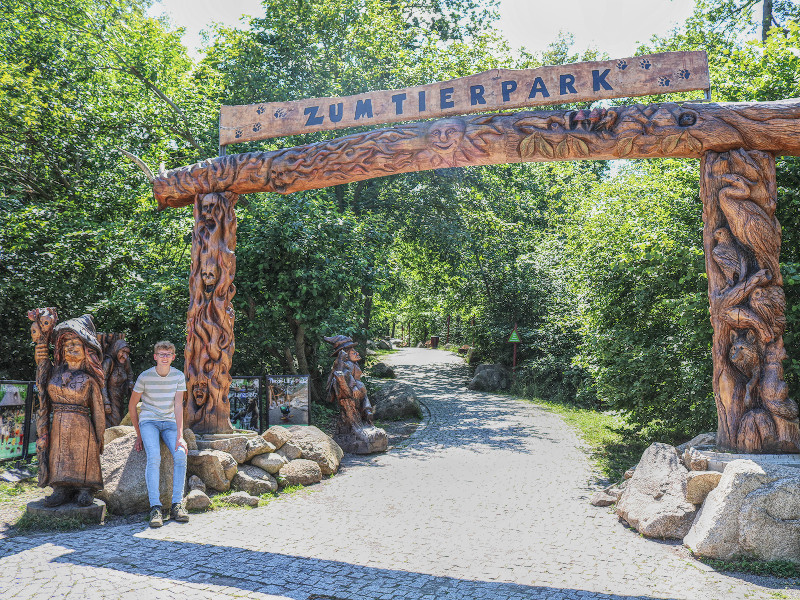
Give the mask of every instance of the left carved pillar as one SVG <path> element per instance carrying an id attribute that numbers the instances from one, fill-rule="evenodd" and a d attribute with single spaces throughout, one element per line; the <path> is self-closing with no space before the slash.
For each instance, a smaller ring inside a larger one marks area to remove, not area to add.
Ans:
<path id="1" fill-rule="evenodd" d="M 188 380 L 188 396 L 184 409 L 184 423 L 196 433 L 227 433 L 232 431 L 228 394 L 231 382 L 230 370 L 234 351 L 234 314 L 232 299 L 236 291 L 233 281 L 236 269 L 235 251 L 237 226 L 235 212 L 238 195 L 228 192 L 199 195 L 195 196 L 194 211 L 195 223 L 192 241 L 192 258 L 189 282 L 190 292 L 190 303 L 187 315 L 187 339 L 185 355 L 185 370 Z"/>
<path id="2" fill-rule="evenodd" d="M 785 328 L 785 301 L 779 264 L 781 229 L 775 213 L 777 201 L 774 156 L 764 152 L 741 149 L 724 153 L 706 152 L 701 163 L 701 195 L 703 203 L 704 247 L 709 286 L 710 311 L 713 328 L 713 388 L 718 415 L 717 448 L 738 452 L 800 452 L 797 403 L 788 396 L 788 386 L 784 383 L 782 361 L 787 358 L 782 339 Z"/>

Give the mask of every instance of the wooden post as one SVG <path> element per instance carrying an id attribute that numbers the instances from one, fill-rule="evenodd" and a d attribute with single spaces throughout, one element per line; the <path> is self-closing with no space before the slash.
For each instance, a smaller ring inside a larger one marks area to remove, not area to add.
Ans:
<path id="1" fill-rule="evenodd" d="M 703 157 L 701 167 L 701 195 L 703 203 L 704 247 L 708 277 L 711 320 L 714 329 L 712 353 L 713 365 L 713 389 L 718 415 L 717 448 L 740 452 L 800 452 L 797 405 L 788 395 L 788 388 L 783 379 L 782 361 L 786 358 L 782 337 L 785 329 L 785 301 L 779 264 L 781 229 L 774 215 L 776 203 L 775 157 L 767 152 L 740 149 L 727 152 L 707 152 Z"/>
<path id="2" fill-rule="evenodd" d="M 449 342 L 450 331 L 451 315 L 447 315 L 447 327 L 445 344 L 446 346 Z"/>
<path id="3" fill-rule="evenodd" d="M 234 348 L 234 314 L 232 299 L 236 291 L 233 283 L 236 267 L 235 251 L 237 222 L 234 209 L 239 195 L 228 192 L 196 195 L 194 207 L 195 225 L 192 242 L 192 262 L 189 282 L 190 288 L 190 304 L 187 316 L 187 339 L 185 355 L 185 372 L 188 378 L 188 395 L 184 411 L 184 425 L 197 433 L 225 433 L 233 431 L 230 421 L 230 409 L 228 394 L 231 382 L 230 370 Z"/>

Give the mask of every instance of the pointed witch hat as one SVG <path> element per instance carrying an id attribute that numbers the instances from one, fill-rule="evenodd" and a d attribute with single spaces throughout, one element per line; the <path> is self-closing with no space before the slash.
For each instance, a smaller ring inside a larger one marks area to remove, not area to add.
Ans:
<path id="1" fill-rule="evenodd" d="M 356 344 L 350 337 L 342 335 L 336 335 L 338 336 L 326 337 L 323 338 L 325 341 L 333 346 L 333 351 L 330 357 L 336 357 L 341 350 L 345 350 L 356 346 Z"/>
<path id="2" fill-rule="evenodd" d="M 53 331 L 56 340 L 63 334 L 67 332 L 71 332 L 75 334 L 87 345 L 98 352 L 102 356 L 102 350 L 98 340 L 94 323 L 91 315 L 85 314 L 80 317 L 64 321 L 56 325 Z"/>

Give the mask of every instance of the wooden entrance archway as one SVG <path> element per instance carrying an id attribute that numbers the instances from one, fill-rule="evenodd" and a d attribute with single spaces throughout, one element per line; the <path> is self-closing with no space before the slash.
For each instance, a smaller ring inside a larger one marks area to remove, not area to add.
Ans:
<path id="1" fill-rule="evenodd" d="M 539 161 L 671 157 L 700 159 L 705 251 L 713 335 L 713 388 L 718 414 L 718 448 L 749 452 L 800 452 L 797 404 L 790 398 L 783 378 L 785 302 L 779 268 L 780 226 L 774 215 L 776 206 L 775 156 L 800 154 L 800 99 L 763 103 L 673 103 L 625 106 L 589 111 L 542 111 L 455 117 L 396 126 L 289 149 L 224 156 L 161 174 L 154 182 L 154 192 L 160 208 L 194 205 L 195 221 L 186 360 L 186 370 L 191 390 L 186 422 L 200 433 L 229 431 L 227 396 L 234 343 L 232 298 L 235 293 L 235 204 L 239 194 L 258 192 L 292 193 L 394 174 L 439 168 Z"/>

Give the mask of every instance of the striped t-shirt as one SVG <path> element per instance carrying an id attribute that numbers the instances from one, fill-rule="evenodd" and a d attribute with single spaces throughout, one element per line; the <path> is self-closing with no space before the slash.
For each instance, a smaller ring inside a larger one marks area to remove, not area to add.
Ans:
<path id="1" fill-rule="evenodd" d="M 142 393 L 142 404 L 138 422 L 149 421 L 175 421 L 174 400 L 176 392 L 187 390 L 184 373 L 172 367 L 167 375 L 162 377 L 157 373 L 155 365 L 140 374 L 134 386 L 134 392 Z"/>

